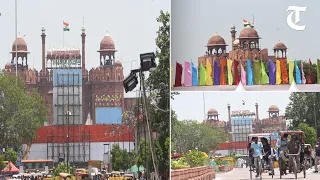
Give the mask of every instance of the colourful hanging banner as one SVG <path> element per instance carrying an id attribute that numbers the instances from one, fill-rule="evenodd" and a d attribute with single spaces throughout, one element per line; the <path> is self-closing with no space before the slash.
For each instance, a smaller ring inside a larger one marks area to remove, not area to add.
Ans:
<path id="1" fill-rule="evenodd" d="M 280 59 L 281 70 L 282 84 L 288 84 L 288 75 L 287 66 L 286 68 L 287 63 L 286 59 Z"/>
<path id="2" fill-rule="evenodd" d="M 312 78 L 313 80 L 313 77 L 312 74 L 313 76 L 312 72 L 311 67 L 312 69 L 312 63 L 310 59 L 309 60 L 309 73 L 308 84 L 312 84 L 313 83 Z"/>
<path id="3" fill-rule="evenodd" d="M 201 61 L 200 64 L 200 86 L 205 86 L 206 84 L 206 70 Z"/>
<path id="4" fill-rule="evenodd" d="M 276 60 L 276 83 L 277 85 L 281 84 L 281 65 L 280 60 Z"/>
<path id="5" fill-rule="evenodd" d="M 263 62 L 261 62 L 261 74 L 262 72 L 261 79 L 261 84 L 269 84 L 269 78 L 266 72 L 265 67 Z"/>
<path id="6" fill-rule="evenodd" d="M 240 63 L 241 69 L 241 81 L 242 85 L 246 85 L 246 72 L 242 64 L 243 63 Z"/>
<path id="7" fill-rule="evenodd" d="M 194 64 L 195 63 L 191 62 L 192 68 L 192 86 L 198 86 L 198 74 L 197 69 Z"/>
<path id="8" fill-rule="evenodd" d="M 233 83 L 232 69 L 232 65 L 233 61 L 229 59 L 227 61 L 228 77 L 228 85 L 232 85 Z"/>
<path id="9" fill-rule="evenodd" d="M 207 86 L 211 86 L 213 85 L 212 74 L 212 67 L 210 62 L 208 58 L 206 61 L 206 84 Z"/>
<path id="10" fill-rule="evenodd" d="M 293 73 L 294 67 L 294 61 L 290 60 L 289 61 L 289 84 L 292 84 L 292 82 L 294 79 Z"/>
<path id="11" fill-rule="evenodd" d="M 253 76 L 251 64 L 251 60 L 247 60 L 247 74 L 248 80 L 247 81 L 247 85 L 253 85 Z"/>
<path id="12" fill-rule="evenodd" d="M 320 59 L 317 59 L 317 83 L 320 84 Z"/>
<path id="13" fill-rule="evenodd" d="M 220 76 L 220 84 L 222 85 L 226 85 L 226 83 L 225 70 L 227 63 L 226 59 L 222 58 L 220 60 L 220 69 L 221 67 Z"/>
<path id="14" fill-rule="evenodd" d="M 175 83 L 175 87 L 177 87 L 182 86 L 181 81 L 182 83 L 182 74 L 183 68 L 181 64 L 177 62 L 176 65 L 176 74 Z"/>
<path id="15" fill-rule="evenodd" d="M 262 77 L 261 68 L 261 62 L 258 60 L 254 60 L 254 84 L 257 85 L 261 85 L 261 75 Z"/>
<path id="16" fill-rule="evenodd" d="M 184 75 L 184 86 L 192 86 L 192 77 L 191 66 L 189 62 L 185 62 Z"/>
<path id="17" fill-rule="evenodd" d="M 239 62 L 235 60 L 234 59 L 234 64 L 233 62 L 234 66 L 233 64 L 234 70 L 235 84 L 238 85 L 240 81 L 240 76 L 239 75 L 238 68 Z"/>
<path id="18" fill-rule="evenodd" d="M 219 63 L 216 59 L 214 62 L 214 85 L 220 85 L 220 70 Z"/>
<path id="19" fill-rule="evenodd" d="M 276 83 L 276 67 L 275 63 L 271 60 L 270 59 L 268 60 L 269 64 L 269 80 L 271 85 L 275 85 Z"/>
<path id="20" fill-rule="evenodd" d="M 301 74 L 300 70 L 298 66 L 298 61 L 295 61 L 295 65 L 296 79 L 296 84 L 302 84 Z"/>
<path id="21" fill-rule="evenodd" d="M 304 72 L 304 68 L 303 61 L 301 61 L 301 68 L 302 80 L 302 84 L 306 84 L 306 80 Z"/>

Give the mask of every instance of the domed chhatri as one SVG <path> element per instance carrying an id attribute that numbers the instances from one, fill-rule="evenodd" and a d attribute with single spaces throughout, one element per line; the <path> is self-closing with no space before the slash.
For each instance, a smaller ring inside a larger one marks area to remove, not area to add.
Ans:
<path id="1" fill-rule="evenodd" d="M 225 38 L 223 38 L 219 35 L 216 33 L 208 40 L 207 46 L 225 46 L 227 45 L 224 39 Z"/>
<path id="2" fill-rule="evenodd" d="M 287 48 L 284 43 L 283 44 L 280 40 L 274 47 L 274 50 L 286 50 Z"/>
<path id="3" fill-rule="evenodd" d="M 208 111 L 208 115 L 218 115 L 218 111 L 214 108 L 210 108 Z"/>
<path id="4" fill-rule="evenodd" d="M 278 106 L 274 105 L 271 105 L 269 108 L 269 112 L 279 112 L 279 110 Z"/>
<path id="5" fill-rule="evenodd" d="M 116 51 L 115 49 L 115 45 L 113 40 L 109 34 L 108 32 L 101 41 L 100 46 L 100 50 L 98 51 Z"/>
<path id="6" fill-rule="evenodd" d="M 259 36 L 257 32 L 254 28 L 252 28 L 249 26 L 245 27 L 240 33 L 240 37 L 239 35 L 240 40 L 242 38 L 251 38 L 249 39 L 255 38 L 259 38 Z"/>
<path id="7" fill-rule="evenodd" d="M 15 52 L 16 50 L 16 45 L 17 47 L 17 51 L 20 52 L 27 52 L 28 50 L 26 41 L 22 38 L 24 37 L 18 37 L 13 43 L 12 48 L 12 52 Z"/>

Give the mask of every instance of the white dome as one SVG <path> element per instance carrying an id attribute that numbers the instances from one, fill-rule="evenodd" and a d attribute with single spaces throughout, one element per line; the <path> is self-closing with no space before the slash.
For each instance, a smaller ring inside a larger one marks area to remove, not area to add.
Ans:
<path id="1" fill-rule="evenodd" d="M 239 39 L 236 39 L 233 43 L 234 45 L 238 45 L 239 43 Z"/>

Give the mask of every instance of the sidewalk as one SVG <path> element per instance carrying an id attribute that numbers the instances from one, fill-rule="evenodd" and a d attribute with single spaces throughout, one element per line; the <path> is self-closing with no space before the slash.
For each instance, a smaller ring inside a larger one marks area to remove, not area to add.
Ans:
<path id="1" fill-rule="evenodd" d="M 250 180 L 250 177 L 249 168 L 235 168 L 235 169 L 227 173 L 217 173 L 216 175 L 216 179 L 214 180 Z M 306 178 L 303 178 L 303 173 L 299 173 L 298 175 L 298 179 L 315 180 L 319 180 L 320 178 L 320 173 L 313 173 L 313 170 L 311 173 L 311 170 L 308 170 L 306 174 Z M 274 179 L 275 180 L 280 179 L 279 169 L 275 169 L 275 171 L 276 175 L 272 178 L 272 177 L 267 174 L 269 173 L 263 173 L 262 178 L 262 179 L 266 179 L 270 180 Z M 294 174 L 288 174 L 284 176 L 282 176 L 282 179 L 294 179 Z M 252 175 L 253 178 L 251 179 L 256 179 L 255 176 L 254 172 Z"/>

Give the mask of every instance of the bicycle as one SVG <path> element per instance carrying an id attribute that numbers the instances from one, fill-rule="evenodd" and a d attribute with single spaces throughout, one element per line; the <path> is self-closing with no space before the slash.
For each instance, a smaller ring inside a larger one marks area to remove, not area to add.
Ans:
<path id="1" fill-rule="evenodd" d="M 252 179 L 252 172 L 256 172 L 257 174 L 260 178 L 261 180 L 262 178 L 262 171 L 263 173 L 262 164 L 262 160 L 260 156 L 258 157 L 254 157 L 256 158 L 251 157 L 254 159 L 255 162 L 257 158 L 257 167 L 259 168 L 256 168 L 254 164 L 253 165 L 251 160 L 250 171 L 249 169 L 250 173 L 250 179 Z M 251 168 L 254 167 L 253 169 Z M 256 171 L 258 170 L 259 172 Z"/>
<path id="2" fill-rule="evenodd" d="M 292 158 L 293 164 L 292 162 L 293 168 L 293 172 L 295 176 L 295 179 L 297 179 L 297 172 L 298 174 L 297 170 L 298 171 L 297 167 L 296 156 L 300 156 L 300 153 L 296 154 L 288 154 L 286 155 L 290 158 L 291 155 L 293 159 Z M 290 166 L 289 169 L 291 168 Z M 300 164 L 300 161 L 299 162 Z"/>

